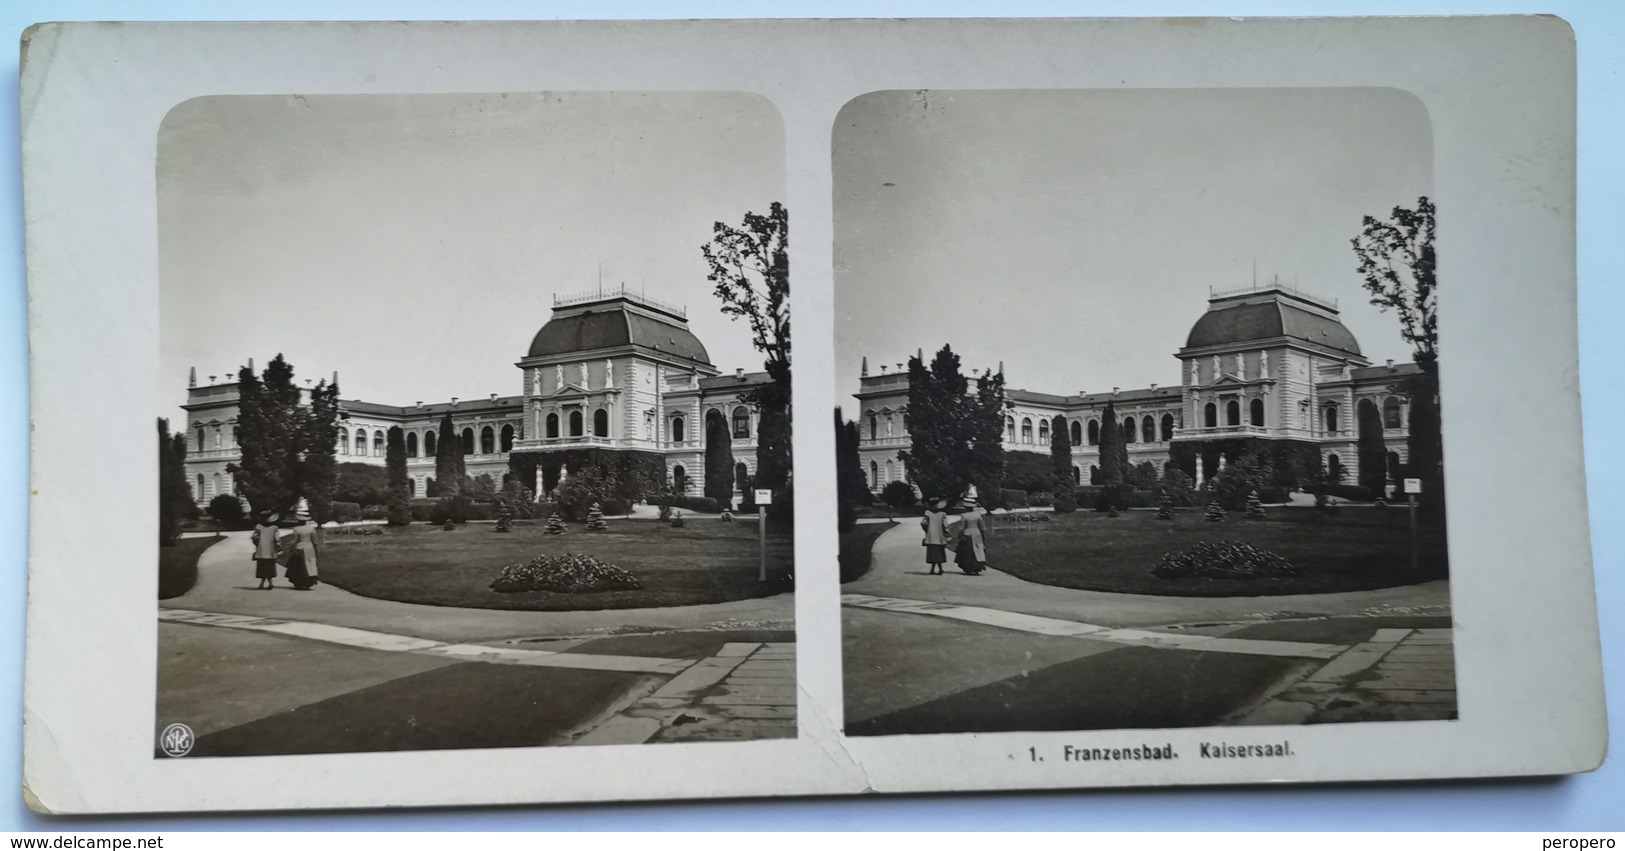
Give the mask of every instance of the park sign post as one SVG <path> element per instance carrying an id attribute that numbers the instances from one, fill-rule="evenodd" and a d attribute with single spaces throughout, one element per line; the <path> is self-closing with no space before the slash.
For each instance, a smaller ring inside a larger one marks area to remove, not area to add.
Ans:
<path id="1" fill-rule="evenodd" d="M 759 581 L 767 582 L 766 551 L 766 524 L 765 515 L 766 507 L 772 503 L 773 493 L 771 489 L 754 489 L 754 500 L 758 510 L 759 546 Z"/>
<path id="2" fill-rule="evenodd" d="M 1405 478 L 1403 482 L 1403 488 L 1406 494 L 1409 507 L 1409 513 L 1411 540 L 1411 564 L 1413 573 L 1419 571 L 1419 564 L 1416 522 L 1416 495 L 1422 491 L 1421 478 Z"/>

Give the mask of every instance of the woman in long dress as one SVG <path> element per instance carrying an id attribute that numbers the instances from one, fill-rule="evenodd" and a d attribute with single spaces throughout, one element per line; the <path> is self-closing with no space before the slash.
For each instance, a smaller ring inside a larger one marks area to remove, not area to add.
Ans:
<path id="1" fill-rule="evenodd" d="M 946 561 L 946 533 L 947 517 L 941 500 L 933 500 L 920 522 L 925 533 L 922 542 L 926 552 L 926 559 L 929 569 L 929 575 L 940 575 L 944 573 L 943 566 Z"/>
<path id="2" fill-rule="evenodd" d="M 252 537 L 254 548 L 253 560 L 255 564 L 255 576 L 259 583 L 256 590 L 270 590 L 274 585 L 273 580 L 276 575 L 278 550 L 278 514 L 263 510 L 259 515 Z"/>
<path id="3" fill-rule="evenodd" d="M 295 514 L 296 524 L 284 541 L 289 553 L 286 575 L 293 587 L 299 590 L 308 590 L 318 582 L 317 572 L 320 543 L 320 534 L 318 529 L 311 524 L 309 517 L 303 514 Z"/>
<path id="4" fill-rule="evenodd" d="M 958 518 L 960 524 L 959 541 L 956 551 L 955 562 L 963 572 L 969 575 L 978 575 L 986 568 L 986 553 L 983 522 L 981 512 L 976 503 L 972 500 Z"/>

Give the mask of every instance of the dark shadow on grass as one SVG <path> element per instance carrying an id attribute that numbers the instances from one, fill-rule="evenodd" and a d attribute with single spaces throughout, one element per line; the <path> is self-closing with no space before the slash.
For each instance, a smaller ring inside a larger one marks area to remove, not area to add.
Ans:
<path id="1" fill-rule="evenodd" d="M 159 586 L 158 599 L 162 600 L 182 596 L 195 585 L 197 578 L 197 563 L 203 552 L 225 538 L 219 535 L 212 537 L 177 538 L 170 547 L 159 547 L 158 558 Z M 245 565 L 251 568 L 252 563 L 245 560 Z"/>

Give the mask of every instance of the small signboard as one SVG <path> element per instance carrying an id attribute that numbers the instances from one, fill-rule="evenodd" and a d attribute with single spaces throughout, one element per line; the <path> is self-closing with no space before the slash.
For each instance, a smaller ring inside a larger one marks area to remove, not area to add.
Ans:
<path id="1" fill-rule="evenodd" d="M 773 492 L 769 489 L 754 489 L 754 502 L 758 505 L 768 505 L 772 504 Z"/>
<path id="2" fill-rule="evenodd" d="M 1403 488 L 1405 493 L 1410 494 L 1417 494 L 1422 492 L 1421 478 L 1405 478 L 1403 482 Z"/>

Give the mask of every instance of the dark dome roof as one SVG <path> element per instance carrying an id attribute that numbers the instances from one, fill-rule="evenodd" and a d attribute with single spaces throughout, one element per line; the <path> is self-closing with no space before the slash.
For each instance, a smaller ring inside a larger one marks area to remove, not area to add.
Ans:
<path id="1" fill-rule="evenodd" d="M 529 358 L 627 346 L 637 346 L 705 364 L 710 364 L 708 353 L 703 345 L 684 325 L 629 310 L 624 303 L 611 303 L 599 308 L 553 317 L 537 332 L 528 350 Z"/>
<path id="2" fill-rule="evenodd" d="M 1352 333 L 1337 319 L 1297 307 L 1278 299 L 1262 302 L 1247 302 L 1209 310 L 1192 327 L 1185 347 L 1196 348 L 1232 345 L 1282 337 L 1288 337 L 1358 355 L 1362 353 Z"/>

